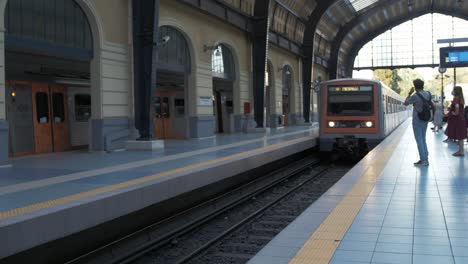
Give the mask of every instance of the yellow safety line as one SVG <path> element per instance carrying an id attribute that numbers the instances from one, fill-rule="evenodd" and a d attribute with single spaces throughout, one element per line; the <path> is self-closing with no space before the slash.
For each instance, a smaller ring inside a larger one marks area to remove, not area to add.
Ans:
<path id="1" fill-rule="evenodd" d="M 287 141 L 269 146 L 248 151 L 235 154 L 221 158 L 184 167 L 168 171 L 163 172 L 148 176 L 116 184 L 91 190 L 60 198 L 38 203 L 7 211 L 0 212 L 0 220 L 16 216 L 51 207 L 63 204 L 96 195 L 112 191 L 137 185 L 138 184 L 144 183 L 164 177 L 179 173 L 185 172 L 229 160 L 239 157 L 275 148 L 282 146 L 289 145 L 301 142 L 307 139 L 312 139 L 308 136 L 292 140 Z"/>
<path id="2" fill-rule="evenodd" d="M 385 167 L 386 163 L 377 163 L 372 165 L 372 168 L 367 169 L 361 179 L 356 183 L 351 191 L 347 194 L 318 228 L 309 238 L 303 246 L 289 262 L 291 264 L 328 264 L 334 255 L 341 241 L 346 233 L 371 192 L 375 186 L 377 179 Z M 379 160 L 386 161 L 391 157 L 406 129 L 404 129 L 391 142 L 386 150 L 379 156 Z"/>

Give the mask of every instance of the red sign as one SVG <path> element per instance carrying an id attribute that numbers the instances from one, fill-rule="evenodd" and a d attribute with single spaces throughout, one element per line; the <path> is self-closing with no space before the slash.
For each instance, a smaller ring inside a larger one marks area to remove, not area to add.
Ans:
<path id="1" fill-rule="evenodd" d="M 248 102 L 244 102 L 244 114 L 250 114 L 250 103 Z"/>

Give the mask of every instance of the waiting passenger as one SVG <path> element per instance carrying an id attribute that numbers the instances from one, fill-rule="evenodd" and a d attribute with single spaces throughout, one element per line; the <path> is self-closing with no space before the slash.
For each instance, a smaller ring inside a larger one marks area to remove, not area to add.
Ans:
<path id="1" fill-rule="evenodd" d="M 434 118 L 433 123 L 434 127 L 432 128 L 431 128 L 434 132 L 438 132 L 440 128 L 441 129 L 442 129 L 443 121 L 443 105 L 438 101 L 440 100 L 435 100 L 434 103 L 435 110 L 434 114 Z"/>
<path id="2" fill-rule="evenodd" d="M 431 100 L 432 96 L 430 92 L 424 91 L 424 81 L 417 79 L 413 81 L 414 87 L 410 91 L 405 101 L 405 106 L 412 104 L 413 106 L 413 118 L 412 122 L 413 130 L 418 149 L 420 160 L 413 165 L 418 166 L 429 166 L 428 155 L 429 155 L 427 147 L 426 138 L 427 127 L 430 119 L 430 112 L 428 113 L 427 109 L 434 109 L 433 104 Z M 414 92 L 416 88 L 416 94 L 412 95 Z M 427 114 L 429 114 L 429 118 L 427 118 Z"/>
<path id="3" fill-rule="evenodd" d="M 464 141 L 467 137 L 467 130 L 466 126 L 467 126 L 463 113 L 464 105 L 465 104 L 462 89 L 459 85 L 453 88 L 452 94 L 454 98 L 451 104 L 450 109 L 451 109 L 448 115 L 448 124 L 446 132 L 449 140 L 458 140 L 459 150 L 451 155 L 455 156 L 464 156 Z"/>

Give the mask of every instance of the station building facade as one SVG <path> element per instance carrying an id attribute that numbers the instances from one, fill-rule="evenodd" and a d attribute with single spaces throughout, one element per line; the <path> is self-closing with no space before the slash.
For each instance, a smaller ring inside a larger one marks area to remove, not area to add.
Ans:
<path id="1" fill-rule="evenodd" d="M 110 151 L 124 147 L 124 141 L 138 137 L 135 125 L 134 80 L 132 25 L 132 5 L 130 0 L 66 0 L 62 1 L 0 0 L 0 120 L 0 162 L 5 163 L 11 158 L 26 155 L 59 152 L 76 149 L 88 149 L 92 151 Z M 224 133 L 245 133 L 256 126 L 253 116 L 254 97 L 253 92 L 252 39 L 246 32 L 222 20 L 179 1 L 161 0 L 159 12 L 159 32 L 160 44 L 158 50 L 156 91 L 153 98 L 155 139 L 175 139 L 202 138 Z M 264 126 L 272 128 L 300 125 L 304 125 L 303 106 L 302 68 L 300 56 L 270 43 L 267 52 L 265 89 Z M 312 73 L 314 79 L 327 76 L 325 68 L 315 65 Z M 253 7 L 247 0 L 240 11 L 252 14 Z M 311 113 L 316 113 L 317 106 L 316 96 L 312 93 Z"/>

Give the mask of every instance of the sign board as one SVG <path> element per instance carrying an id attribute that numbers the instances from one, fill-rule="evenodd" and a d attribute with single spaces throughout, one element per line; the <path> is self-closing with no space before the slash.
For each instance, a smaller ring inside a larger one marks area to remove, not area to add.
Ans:
<path id="1" fill-rule="evenodd" d="M 468 46 L 465 46 L 461 47 L 448 47 L 440 48 L 440 66 L 444 68 L 466 67 L 468 66 Z"/>
<path id="2" fill-rule="evenodd" d="M 213 102 L 212 97 L 199 97 L 199 105 L 202 106 L 213 106 Z"/>

